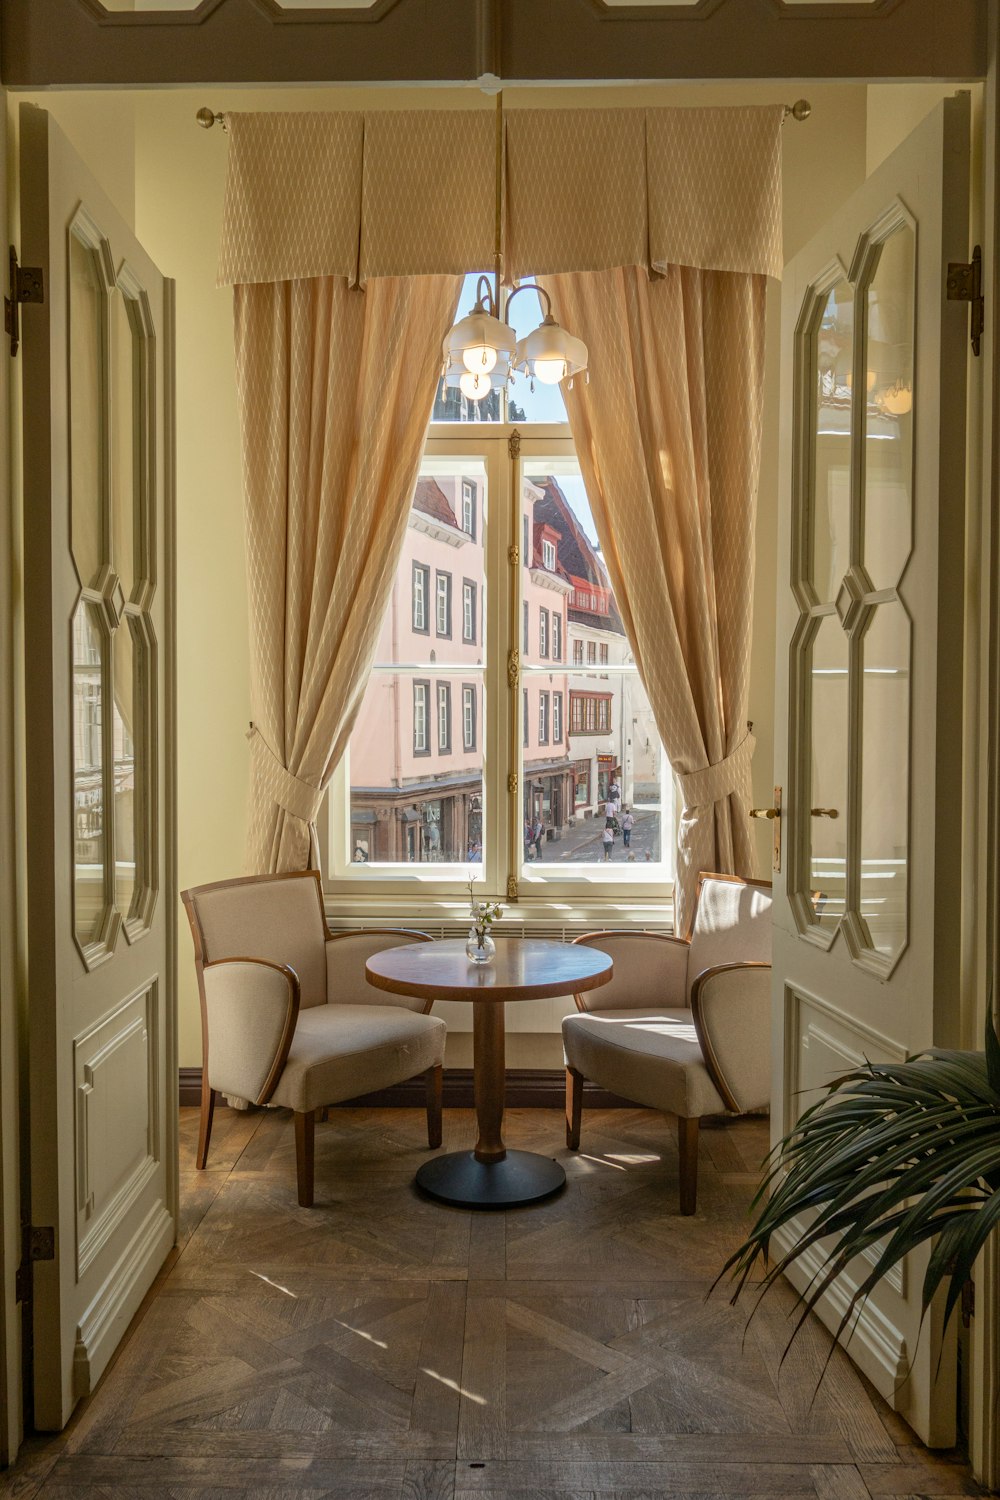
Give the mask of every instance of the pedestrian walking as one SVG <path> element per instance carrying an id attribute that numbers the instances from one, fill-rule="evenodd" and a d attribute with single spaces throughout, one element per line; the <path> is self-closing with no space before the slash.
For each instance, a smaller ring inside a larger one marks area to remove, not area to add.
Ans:
<path id="1" fill-rule="evenodd" d="M 536 853 L 536 860 L 542 860 L 542 842 L 545 831 L 544 825 L 540 816 L 535 823 L 533 833 L 533 841 Z"/>
<path id="2" fill-rule="evenodd" d="M 606 827 L 615 827 L 617 823 L 617 814 L 619 806 L 617 802 L 612 800 L 609 796 L 605 803 L 605 809 Z"/>
<path id="3" fill-rule="evenodd" d="M 523 830 L 524 848 L 524 857 L 526 862 L 532 858 L 532 852 L 534 839 L 532 822 L 526 818 L 524 824 Z"/>
<path id="4" fill-rule="evenodd" d="M 611 860 L 614 841 L 614 833 L 610 823 L 607 823 L 602 833 L 602 837 L 604 860 L 606 862 Z"/>
<path id="5" fill-rule="evenodd" d="M 627 850 L 630 846 L 631 831 L 634 825 L 635 819 L 633 814 L 629 807 L 625 806 L 621 823 L 623 835 L 623 844 Z"/>

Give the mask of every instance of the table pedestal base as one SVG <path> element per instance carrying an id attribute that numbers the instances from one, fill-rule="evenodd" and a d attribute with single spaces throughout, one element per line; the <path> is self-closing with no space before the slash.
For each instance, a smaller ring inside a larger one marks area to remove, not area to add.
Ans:
<path id="1" fill-rule="evenodd" d="M 480 1163 L 472 1151 L 458 1152 L 436 1157 L 423 1165 L 416 1174 L 416 1182 L 425 1193 L 440 1201 L 463 1208 L 503 1209 L 534 1203 L 550 1197 L 564 1187 L 566 1179 L 564 1170 L 556 1161 L 531 1152 L 507 1150 L 505 1158 L 494 1163 Z"/>

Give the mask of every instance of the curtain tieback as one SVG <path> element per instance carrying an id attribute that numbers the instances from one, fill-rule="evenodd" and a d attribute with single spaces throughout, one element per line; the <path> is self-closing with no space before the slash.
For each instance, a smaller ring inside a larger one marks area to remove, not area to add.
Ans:
<path id="1" fill-rule="evenodd" d="M 732 794 L 746 796 L 755 741 L 755 737 L 749 730 L 734 751 L 721 761 L 677 778 L 682 795 L 685 812 L 717 802 Z"/>
<path id="2" fill-rule="evenodd" d="M 247 736 L 256 755 L 262 785 L 283 810 L 307 824 L 315 823 L 323 796 L 323 791 L 300 779 L 287 770 L 264 739 L 256 725 L 251 723 Z"/>

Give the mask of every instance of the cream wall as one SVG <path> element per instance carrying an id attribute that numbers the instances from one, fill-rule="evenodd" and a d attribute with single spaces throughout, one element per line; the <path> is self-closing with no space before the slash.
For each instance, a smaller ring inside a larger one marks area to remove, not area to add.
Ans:
<path id="1" fill-rule="evenodd" d="M 69 92 L 32 96 L 51 112 L 103 183 L 163 271 L 177 281 L 177 429 L 179 877 L 182 887 L 242 871 L 248 754 L 244 733 L 249 717 L 249 673 L 238 428 L 234 385 L 230 295 L 214 286 L 227 146 L 222 130 L 198 130 L 193 115 L 203 103 L 215 108 L 493 108 L 493 101 L 472 89 L 205 89 Z M 870 149 L 866 88 L 808 85 L 782 89 L 789 101 L 805 93 L 814 105 L 810 121 L 784 127 L 785 253 L 792 254 L 863 178 Z M 769 324 L 749 707 L 758 739 L 754 770 L 754 801 L 767 806 L 772 788 L 775 557 L 778 405 L 778 286 L 769 288 Z M 504 95 L 507 107 L 771 102 L 775 86 L 715 86 L 511 89 Z M 200 1063 L 200 1029 L 189 934 L 180 915 L 179 1055 L 182 1067 Z M 768 828 L 758 828 L 762 874 L 770 868 Z"/>

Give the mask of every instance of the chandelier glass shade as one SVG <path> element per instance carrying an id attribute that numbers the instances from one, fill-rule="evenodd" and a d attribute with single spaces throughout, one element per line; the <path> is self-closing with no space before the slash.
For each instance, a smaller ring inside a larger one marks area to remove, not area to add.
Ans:
<path id="1" fill-rule="evenodd" d="M 587 345 L 563 329 L 552 316 L 550 299 L 546 291 L 534 283 L 522 283 L 507 297 L 507 316 L 514 297 L 524 290 L 533 290 L 543 299 L 546 308 L 542 324 L 520 341 L 507 321 L 498 317 L 496 295 L 487 277 L 481 276 L 477 288 L 477 299 L 473 310 L 452 327 L 443 343 L 445 389 L 458 387 L 469 400 L 481 400 L 491 392 L 504 389 L 517 371 L 526 375 L 529 380 L 553 386 L 587 368 Z"/>

